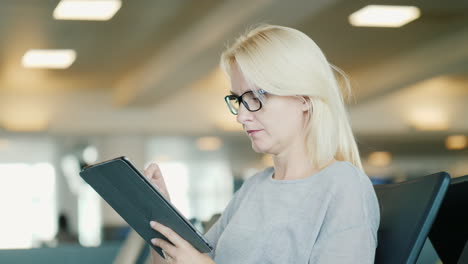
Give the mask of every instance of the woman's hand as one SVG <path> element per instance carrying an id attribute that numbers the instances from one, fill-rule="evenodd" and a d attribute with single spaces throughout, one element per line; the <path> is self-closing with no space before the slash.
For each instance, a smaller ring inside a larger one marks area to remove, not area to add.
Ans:
<path id="1" fill-rule="evenodd" d="M 163 225 L 154 221 L 150 221 L 150 225 L 153 229 L 157 231 L 169 239 L 172 244 L 164 240 L 160 239 L 152 239 L 151 242 L 156 246 L 160 247 L 171 260 L 169 263 L 174 264 L 215 264 L 213 260 L 207 255 L 201 253 L 191 246 L 187 241 L 182 238 L 170 228 Z"/>
<path id="2" fill-rule="evenodd" d="M 151 163 L 144 171 L 144 175 L 151 183 L 157 187 L 160 192 L 166 199 L 170 201 L 170 196 L 167 190 L 167 188 L 163 177 L 161 171 L 159 167 L 156 163 Z"/>

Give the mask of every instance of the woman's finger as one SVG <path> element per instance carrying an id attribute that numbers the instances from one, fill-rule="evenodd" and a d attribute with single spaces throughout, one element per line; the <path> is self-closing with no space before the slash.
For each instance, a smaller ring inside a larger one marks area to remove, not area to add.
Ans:
<path id="1" fill-rule="evenodd" d="M 174 258 L 176 255 L 177 248 L 168 242 L 162 239 L 157 239 L 155 238 L 150 241 L 154 244 L 153 245 L 160 247 L 169 257 Z"/>
<path id="2" fill-rule="evenodd" d="M 144 170 L 144 174 L 147 179 L 149 179 L 152 184 L 156 186 L 159 191 L 164 195 L 166 199 L 170 200 L 170 197 L 168 192 L 167 189 L 164 178 L 161 171 L 159 167 L 156 163 L 152 163 Z"/>
<path id="3" fill-rule="evenodd" d="M 151 163 L 144 171 L 145 176 L 149 178 L 151 180 L 158 180 L 162 178 L 163 178 L 162 175 L 161 171 L 159 167 L 156 163 Z"/>
<path id="4" fill-rule="evenodd" d="M 154 221 L 151 221 L 150 224 L 152 228 L 159 232 L 172 242 L 176 247 L 185 247 L 189 244 L 175 232 L 172 229 Z"/>

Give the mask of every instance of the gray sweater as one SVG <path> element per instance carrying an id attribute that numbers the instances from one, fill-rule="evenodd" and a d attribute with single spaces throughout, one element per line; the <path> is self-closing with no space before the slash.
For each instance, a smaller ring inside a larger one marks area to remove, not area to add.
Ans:
<path id="1" fill-rule="evenodd" d="M 287 263 L 300 264 L 339 264 L 343 263 L 362 264 L 374 263 L 375 250 L 377 245 L 377 232 L 380 220 L 379 207 L 375 192 L 369 178 L 361 171 L 348 162 L 336 162 L 321 171 L 306 178 L 295 180 L 276 180 L 272 178 L 274 172 L 273 168 L 269 168 L 248 179 L 236 193 L 219 219 L 207 233 L 206 237 L 215 249 L 211 256 L 217 264 L 251 264 L 268 263 L 283 264 Z"/>

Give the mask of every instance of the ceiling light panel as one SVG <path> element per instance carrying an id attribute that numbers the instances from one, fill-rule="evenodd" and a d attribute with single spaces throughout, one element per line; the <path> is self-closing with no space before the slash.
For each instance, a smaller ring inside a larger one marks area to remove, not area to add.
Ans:
<path id="1" fill-rule="evenodd" d="M 55 9 L 53 13 L 53 18 L 60 20 L 88 20 L 101 21 L 110 20 L 116 13 L 120 9 L 121 5 L 121 0 L 62 0 Z"/>
<path id="2" fill-rule="evenodd" d="M 355 12 L 349 16 L 349 21 L 353 26 L 362 27 L 400 27 L 420 17 L 420 12 L 419 8 L 412 6 L 398 6 L 376 5 L 369 5 Z"/>
<path id="3" fill-rule="evenodd" d="M 22 61 L 22 65 L 27 68 L 41 68 L 64 69 L 70 67 L 76 59 L 76 52 L 70 49 L 56 50 L 42 50 L 36 49 L 27 51 L 23 56 Z"/>

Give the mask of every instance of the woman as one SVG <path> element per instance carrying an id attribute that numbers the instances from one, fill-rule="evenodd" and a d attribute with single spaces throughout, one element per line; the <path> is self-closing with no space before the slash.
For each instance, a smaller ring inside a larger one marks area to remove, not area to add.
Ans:
<path id="1" fill-rule="evenodd" d="M 221 65 L 231 80 L 231 94 L 225 98 L 231 112 L 235 115 L 249 137 L 254 151 L 273 155 L 274 167 L 265 170 L 248 179 L 234 196 L 220 218 L 205 235 L 215 249 L 212 255 L 201 254 L 171 230 L 152 221 L 151 226 L 166 236 L 175 246 L 161 240 L 155 240 L 154 244 L 162 248 L 170 258 L 172 263 L 216 263 L 220 264 L 281 263 L 373 263 L 377 241 L 377 233 L 380 217 L 377 199 L 370 181 L 363 171 L 356 143 L 351 130 L 339 86 L 333 72 L 334 67 L 329 64 L 318 46 L 302 32 L 286 27 L 267 25 L 254 29 L 240 38 L 222 54 Z M 168 195 L 161 173 L 156 164 L 152 164 L 144 173 Z M 153 263 L 164 263 L 162 259 L 153 251 Z"/>

